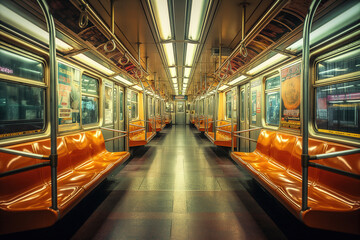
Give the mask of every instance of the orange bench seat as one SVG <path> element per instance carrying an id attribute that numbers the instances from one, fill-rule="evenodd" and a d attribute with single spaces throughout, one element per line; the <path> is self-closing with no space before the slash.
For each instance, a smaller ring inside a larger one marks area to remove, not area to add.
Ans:
<path id="1" fill-rule="evenodd" d="M 141 146 L 145 145 L 150 142 L 152 138 L 156 135 L 156 132 L 151 132 L 153 131 L 147 132 L 147 138 L 145 138 L 145 131 L 144 127 L 140 125 L 134 126 L 135 125 L 130 125 L 129 128 L 129 147 Z M 138 131 L 141 130 L 142 128 L 142 131 Z M 131 131 L 136 131 L 134 132 Z"/>
<path id="2" fill-rule="evenodd" d="M 214 139 L 214 133 L 212 130 L 212 124 L 208 129 L 211 131 L 205 132 L 205 136 L 207 136 L 209 140 L 213 143 L 218 146 L 231 147 L 231 134 L 226 132 L 216 130 L 216 139 Z M 224 126 L 226 127 L 222 127 L 219 129 L 231 132 L 231 126 Z M 227 122 L 220 122 L 222 121 L 218 122 L 218 126 L 220 126 L 230 124 Z M 236 141 L 237 141 L 236 137 L 233 137 L 234 145 L 235 147 L 236 145 Z M 237 127 L 235 123 L 233 126 L 234 131 L 236 131 Z"/>
<path id="3" fill-rule="evenodd" d="M 57 137 L 58 164 L 57 171 L 57 192 L 58 210 L 51 209 L 51 190 L 50 167 L 39 168 L 0 178 L 0 234 L 5 234 L 15 232 L 47 227 L 52 225 L 67 213 L 107 176 L 108 173 L 129 158 L 130 154 L 127 152 L 108 152 L 105 148 L 105 143 L 100 129 L 86 132 Z M 0 153 L 1 164 L 0 165 L 0 172 L 4 172 L 44 162 L 41 160 L 35 159 L 8 154 L 4 153 Z M 25 143 L 7 147 L 11 149 L 45 155 L 50 155 L 50 139 L 43 140 Z"/>
<path id="4" fill-rule="evenodd" d="M 317 168 L 309 167 L 308 187 L 308 203 L 309 209 L 301 212 L 302 176 L 301 158 L 302 150 L 302 137 L 276 132 L 266 130 L 262 130 L 259 136 L 256 149 L 253 153 L 231 152 L 232 159 L 249 171 L 258 182 L 263 186 L 289 210 L 292 214 L 300 219 L 306 225 L 310 227 L 325 229 L 350 233 L 355 234 L 360 234 L 360 180 L 337 174 Z M 349 155 L 336 157 L 315 161 L 320 164 L 356 174 L 360 174 L 360 154 Z M 352 147 L 330 142 L 313 139 L 309 139 L 309 155 L 314 155 L 352 149 Z"/>

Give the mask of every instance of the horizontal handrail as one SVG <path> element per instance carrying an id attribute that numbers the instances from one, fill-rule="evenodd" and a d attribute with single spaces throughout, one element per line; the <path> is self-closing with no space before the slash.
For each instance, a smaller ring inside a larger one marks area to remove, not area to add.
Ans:
<path id="1" fill-rule="evenodd" d="M 238 135 L 236 135 L 236 134 L 232 136 L 240 138 L 247 140 L 255 142 L 257 142 L 257 140 L 253 139 Z"/>
<path id="2" fill-rule="evenodd" d="M 229 133 L 231 134 L 232 132 L 231 131 L 221 130 L 223 129 L 218 129 L 217 131 Z"/>
<path id="3" fill-rule="evenodd" d="M 249 129 L 245 130 L 236 131 L 233 133 L 237 134 L 235 133 L 241 133 L 253 131 L 262 129 L 262 127 L 258 127 L 258 128 Z"/>
<path id="4" fill-rule="evenodd" d="M 139 122 L 144 122 L 146 120 L 142 120 L 138 119 L 140 120 L 133 120 L 128 123 Z"/>
<path id="5" fill-rule="evenodd" d="M 23 172 L 28 171 L 39 168 L 47 166 L 50 166 L 50 162 L 45 162 L 37 164 L 36 164 L 29 166 L 13 170 L 11 170 L 6 172 L 0 173 L 0 179 L 1 177 L 5 177 L 11 175 L 12 175 Z"/>
<path id="6" fill-rule="evenodd" d="M 50 157 L 48 156 L 46 156 L 39 154 L 32 153 L 16 150 L 4 148 L 0 148 L 0 152 L 1 152 L 14 155 L 22 156 L 36 159 L 45 160 L 50 160 Z"/>
<path id="7" fill-rule="evenodd" d="M 309 160 L 317 160 L 329 158 L 333 157 L 349 155 L 353 154 L 360 153 L 360 148 L 356 148 L 356 149 L 347 150 L 334 152 L 330 153 L 326 153 L 322 154 L 314 155 L 309 156 Z"/>
<path id="8" fill-rule="evenodd" d="M 114 129 L 103 127 L 99 127 L 102 129 L 115 132 L 122 133 L 128 133 L 125 131 Z"/>
<path id="9" fill-rule="evenodd" d="M 129 135 L 125 134 L 123 135 L 122 135 L 111 138 L 104 140 L 105 142 L 117 139 L 122 138 L 127 136 Z"/>
<path id="10" fill-rule="evenodd" d="M 216 126 L 214 127 L 218 128 L 230 126 L 233 124 L 225 124 L 227 125 L 222 125 Z"/>
<path id="11" fill-rule="evenodd" d="M 131 131 L 128 133 L 133 133 L 137 132 L 144 131 L 144 129 L 138 129 L 136 130 Z"/>
<path id="12" fill-rule="evenodd" d="M 133 124 L 129 123 L 131 124 L 128 125 L 138 127 L 145 128 L 145 126 Z"/>
<path id="13" fill-rule="evenodd" d="M 313 167 L 327 171 L 332 172 L 337 174 L 342 175 L 353 178 L 358 179 L 360 179 L 360 175 L 358 174 L 353 173 L 349 172 L 334 168 L 322 165 L 317 163 L 311 162 L 309 162 L 308 165 L 312 167 Z"/>

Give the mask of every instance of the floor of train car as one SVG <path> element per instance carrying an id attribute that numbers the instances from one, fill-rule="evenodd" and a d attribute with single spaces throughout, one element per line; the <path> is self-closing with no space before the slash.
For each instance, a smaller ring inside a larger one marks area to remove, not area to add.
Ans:
<path id="1" fill-rule="evenodd" d="M 351 239 L 356 237 L 338 233 L 307 228 L 299 222 L 272 197 L 262 190 L 260 186 L 244 171 L 231 161 L 225 149 L 213 145 L 193 127 L 175 125 L 166 128 L 153 139 L 149 145 L 137 148 L 133 157 L 125 164 L 117 169 L 98 187 L 67 215 L 52 227 L 4 236 L 0 236 L 1 239 L 133 239 L 317 239 L 321 238 L 334 239 Z"/>

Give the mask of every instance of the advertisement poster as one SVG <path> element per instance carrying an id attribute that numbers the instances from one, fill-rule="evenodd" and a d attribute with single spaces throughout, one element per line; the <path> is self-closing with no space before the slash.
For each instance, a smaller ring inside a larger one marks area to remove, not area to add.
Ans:
<path id="1" fill-rule="evenodd" d="M 281 105 L 282 109 L 281 114 L 281 127 L 295 129 L 300 129 L 300 87 L 301 67 L 301 63 L 295 64 L 282 69 L 281 72 Z"/>
<path id="2" fill-rule="evenodd" d="M 112 98 L 113 94 L 112 83 L 110 82 L 105 82 L 105 109 L 105 117 L 104 122 L 105 124 L 109 124 L 113 123 L 113 96 Z"/>
<path id="3" fill-rule="evenodd" d="M 257 91 L 255 90 L 256 91 L 252 91 L 252 99 L 251 97 L 252 102 L 251 107 L 252 105 L 251 117 L 253 125 L 254 124 L 256 124 L 256 117 L 257 101 Z"/>
<path id="4" fill-rule="evenodd" d="M 69 124 L 80 123 L 80 72 L 76 69 L 61 63 L 58 63 L 58 94 L 59 98 L 58 103 L 59 114 L 58 112 L 59 125 Z"/>
<path id="5" fill-rule="evenodd" d="M 257 100 L 256 109 L 256 113 L 261 113 L 261 93 L 259 90 L 257 93 Z"/>

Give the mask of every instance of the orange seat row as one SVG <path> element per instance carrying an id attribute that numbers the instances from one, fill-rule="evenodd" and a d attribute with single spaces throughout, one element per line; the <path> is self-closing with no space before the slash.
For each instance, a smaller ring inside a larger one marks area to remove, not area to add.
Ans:
<path id="1" fill-rule="evenodd" d="M 223 121 L 219 121 L 217 125 L 219 130 L 220 129 L 228 132 L 225 132 L 217 130 L 216 133 L 216 139 L 214 139 L 214 133 L 212 129 L 212 126 L 208 128 L 210 130 L 207 132 L 205 132 L 205 134 L 211 142 L 218 146 L 231 147 L 231 132 L 231 125 L 228 124 L 230 123 Z M 233 131 L 236 131 L 237 127 L 237 126 L 235 123 L 233 126 Z M 235 147 L 236 145 L 236 141 L 237 141 L 236 137 L 233 137 L 234 145 Z M 223 126 L 225 127 L 220 127 Z"/>
<path id="2" fill-rule="evenodd" d="M 100 130 L 95 130 L 59 137 L 57 139 L 58 164 L 57 171 L 57 191 L 58 211 L 51 209 L 51 190 L 50 167 L 44 167 L 0 178 L 0 234 L 4 234 L 51 226 L 68 212 L 107 176 L 109 172 L 129 158 L 130 154 L 127 152 L 108 152 L 105 148 L 104 138 Z M 5 172 L 36 164 L 43 162 L 42 160 L 8 154 L 4 153 L 0 153 L 1 164 L 0 165 L 0 172 Z M 39 154 L 49 156 L 51 150 L 50 143 L 50 139 L 42 140 L 15 145 L 7 148 L 21 151 Z"/>
<path id="3" fill-rule="evenodd" d="M 301 211 L 302 190 L 302 168 L 301 164 L 302 144 L 302 137 L 276 132 L 266 130 L 262 130 L 259 136 L 255 151 L 250 153 L 238 152 L 233 152 L 231 155 L 232 159 L 244 167 L 274 196 L 292 213 L 308 226 L 311 227 L 351 233 L 360 234 L 360 182 L 359 180 L 320 169 L 309 167 L 308 196 L 308 204 L 309 208 L 305 211 Z M 354 155 L 341 156 L 320 160 L 316 160 L 317 163 L 330 167 L 357 174 L 360 174 L 360 154 L 352 154 Z M 314 155 L 352 149 L 352 147 L 330 142 L 313 139 L 309 139 L 309 155 Z"/>
<path id="4" fill-rule="evenodd" d="M 152 138 L 156 135 L 156 133 L 151 131 L 147 132 L 147 136 L 145 139 L 145 130 L 143 126 L 141 125 L 141 121 L 138 122 L 133 124 L 129 126 L 129 147 L 141 146 L 145 145 L 149 142 L 150 142 Z M 136 125 L 138 126 L 133 126 Z"/>

